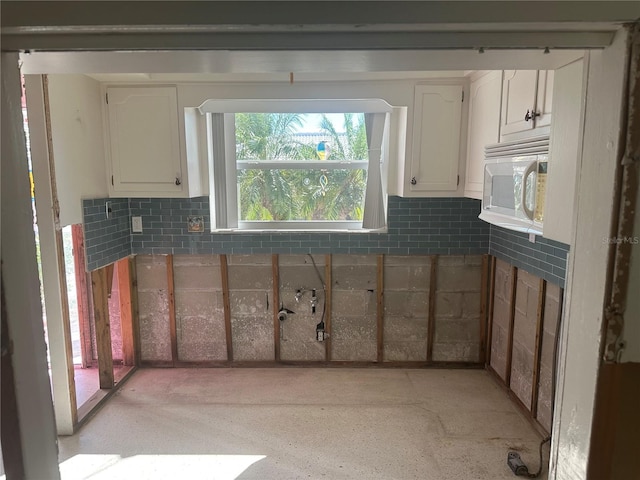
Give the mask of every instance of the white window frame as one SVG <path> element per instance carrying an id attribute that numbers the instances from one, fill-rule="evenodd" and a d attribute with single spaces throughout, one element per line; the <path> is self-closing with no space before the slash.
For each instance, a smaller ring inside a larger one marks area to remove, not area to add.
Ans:
<path id="1" fill-rule="evenodd" d="M 394 108 L 382 99 L 309 99 L 268 99 L 264 100 L 230 99 L 219 100 L 209 99 L 199 107 L 200 114 L 206 115 L 211 219 L 212 231 L 320 231 L 357 232 L 386 231 L 386 195 L 383 190 L 386 182 L 383 178 L 383 160 L 389 157 L 389 126 Z M 244 165 L 248 168 L 273 169 L 322 169 L 326 170 L 367 168 L 367 183 L 365 192 L 363 221 L 290 220 L 284 221 L 242 221 L 238 219 L 237 170 Z M 360 161 L 295 161 L 275 160 L 267 161 L 235 160 L 235 113 L 340 113 L 344 112 L 364 112 L 369 148 L 369 159 Z"/>

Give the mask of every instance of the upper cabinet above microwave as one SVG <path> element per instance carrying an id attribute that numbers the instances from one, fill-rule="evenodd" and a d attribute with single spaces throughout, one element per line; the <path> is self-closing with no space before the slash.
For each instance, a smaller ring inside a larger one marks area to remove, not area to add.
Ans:
<path id="1" fill-rule="evenodd" d="M 548 134 L 551 121 L 552 97 L 554 72 L 546 70 L 504 70 L 503 75 L 502 106 L 500 131 L 503 141 L 528 136 L 535 136 Z"/>

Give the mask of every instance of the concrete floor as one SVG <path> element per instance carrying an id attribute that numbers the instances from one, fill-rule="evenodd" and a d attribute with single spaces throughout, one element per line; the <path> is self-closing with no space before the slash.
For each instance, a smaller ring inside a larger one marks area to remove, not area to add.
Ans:
<path id="1" fill-rule="evenodd" d="M 143 369 L 138 371 L 93 419 L 74 436 L 60 438 L 61 469 L 64 479 L 98 478 L 273 479 L 325 478 L 330 479 L 515 479 L 506 465 L 507 450 L 517 449 L 533 471 L 537 468 L 539 436 L 488 374 L 481 370 L 351 369 L 273 368 L 269 369 Z"/>

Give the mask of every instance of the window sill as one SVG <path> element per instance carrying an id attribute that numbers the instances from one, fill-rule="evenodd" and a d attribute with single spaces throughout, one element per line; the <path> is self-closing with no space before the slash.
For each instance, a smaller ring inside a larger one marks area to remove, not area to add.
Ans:
<path id="1" fill-rule="evenodd" d="M 266 233 L 270 234 L 279 233 L 298 233 L 302 234 L 317 233 L 337 233 L 360 234 L 379 233 L 381 234 L 388 233 L 388 229 L 386 227 L 382 229 L 333 229 L 291 228 L 274 228 L 270 229 L 264 228 L 256 228 L 252 229 L 248 228 L 240 229 L 219 229 L 211 230 L 211 233 L 218 234 L 228 233 L 235 234 L 261 234 Z"/>

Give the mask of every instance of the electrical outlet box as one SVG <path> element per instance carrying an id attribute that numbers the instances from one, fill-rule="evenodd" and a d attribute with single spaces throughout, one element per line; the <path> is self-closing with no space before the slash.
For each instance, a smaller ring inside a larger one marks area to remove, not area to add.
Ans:
<path id="1" fill-rule="evenodd" d="M 142 233 L 143 231 L 142 217 L 140 216 L 134 216 L 131 218 L 132 224 L 132 232 L 135 233 Z"/>
<path id="2" fill-rule="evenodd" d="M 106 219 L 111 219 L 113 214 L 112 207 L 112 202 L 110 201 L 106 201 L 105 204 L 105 211 Z"/>

